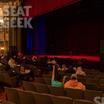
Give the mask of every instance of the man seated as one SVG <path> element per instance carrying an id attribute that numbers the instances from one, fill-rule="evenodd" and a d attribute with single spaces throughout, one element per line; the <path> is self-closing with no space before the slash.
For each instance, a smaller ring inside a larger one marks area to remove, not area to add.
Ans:
<path id="1" fill-rule="evenodd" d="M 64 88 L 70 88 L 74 89 L 85 90 L 86 89 L 85 85 L 84 85 L 80 82 L 78 82 L 77 77 L 77 75 L 76 74 L 72 74 L 71 77 L 71 79 L 64 84 Z"/>

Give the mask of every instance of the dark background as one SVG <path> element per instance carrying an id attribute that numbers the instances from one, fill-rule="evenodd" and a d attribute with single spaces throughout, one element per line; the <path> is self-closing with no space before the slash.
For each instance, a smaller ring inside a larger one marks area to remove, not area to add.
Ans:
<path id="1" fill-rule="evenodd" d="M 73 5 L 69 6 L 63 8 L 50 13 L 48 13 L 39 17 L 35 17 L 32 22 L 34 29 L 37 24 L 37 20 L 38 22 L 39 18 L 44 17 L 45 19 L 46 40 L 45 53 L 45 54 L 62 55 L 68 55 L 72 54 L 79 55 L 99 55 L 100 53 L 100 40 L 103 39 L 104 39 L 104 11 L 103 13 L 104 5 L 104 1 L 102 0 L 82 0 L 82 1 Z M 32 29 L 33 35 L 32 37 L 33 41 L 32 43 L 33 53 L 31 54 L 35 54 L 34 51 L 37 51 L 33 48 L 35 48 L 35 44 L 34 42 L 36 39 L 34 31 L 36 31 L 35 28 L 33 31 Z M 26 40 L 23 36 L 24 40 L 23 48 L 25 51 L 26 53 L 26 50 L 27 52 L 25 42 L 26 44 Z M 24 32 L 22 33 L 26 33 L 27 30 L 23 30 Z"/>

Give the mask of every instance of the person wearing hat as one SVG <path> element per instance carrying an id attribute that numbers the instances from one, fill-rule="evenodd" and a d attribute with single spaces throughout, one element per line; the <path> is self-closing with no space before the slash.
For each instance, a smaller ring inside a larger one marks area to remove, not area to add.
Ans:
<path id="1" fill-rule="evenodd" d="M 64 88 L 70 88 L 74 89 L 85 90 L 86 89 L 85 85 L 84 85 L 80 82 L 77 80 L 77 75 L 76 74 L 72 74 L 70 80 L 68 81 L 64 84 Z"/>

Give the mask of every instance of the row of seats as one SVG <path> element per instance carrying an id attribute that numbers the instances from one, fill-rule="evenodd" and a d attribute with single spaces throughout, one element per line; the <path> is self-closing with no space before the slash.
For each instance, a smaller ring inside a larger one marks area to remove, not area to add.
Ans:
<path id="1" fill-rule="evenodd" d="M 48 94 L 40 93 L 29 91 L 24 91 L 19 89 L 11 88 L 5 88 L 5 92 L 7 96 L 7 101 L 10 101 L 15 103 L 16 104 L 95 104 L 94 102 L 86 100 L 78 99 L 73 99 L 69 97 L 59 96 L 52 95 Z"/>
<path id="2" fill-rule="evenodd" d="M 8 101 L 4 101 L 1 103 L 0 104 L 16 104 L 16 103 Z"/>
<path id="3" fill-rule="evenodd" d="M 16 83 L 17 81 L 15 75 L 14 77 L 10 77 L 8 73 L 6 72 L 0 72 L 0 81 L 1 83 L 5 83 L 6 85 L 16 87 Z"/>
<path id="4" fill-rule="evenodd" d="M 85 84 L 87 89 L 91 90 L 95 90 L 104 91 L 104 79 L 101 79 L 97 80 L 99 79 L 94 79 L 82 77 L 78 77 L 78 80 L 84 84 Z M 17 82 L 15 77 L 11 77 L 7 74 L 9 73 L 0 73 L 0 82 L 2 82 L 6 84 L 7 85 L 11 86 L 16 87 L 17 83 L 15 82 Z M 51 78 L 43 77 L 41 78 L 35 78 L 35 82 L 43 83 L 49 85 L 51 84 Z"/>
<path id="5" fill-rule="evenodd" d="M 85 91 L 73 89 L 66 89 L 62 88 L 54 87 L 48 85 L 48 86 L 44 84 L 37 83 L 29 82 L 24 81 L 23 84 L 23 86 L 24 90 L 37 92 L 40 93 L 45 93 L 54 95 L 59 96 L 63 96 L 70 97 L 74 99 L 84 99 L 93 101 L 95 97 L 100 96 L 100 97 L 104 96 L 103 93 L 103 91 L 85 90 L 87 91 Z"/>
<path id="6" fill-rule="evenodd" d="M 85 77 L 78 76 L 78 81 L 79 81 L 86 85 L 86 88 L 92 90 L 99 90 L 104 91 L 104 79 L 99 78 L 99 79 L 94 76 L 92 78 L 88 77 L 89 78 Z"/>
<path id="7" fill-rule="evenodd" d="M 78 76 L 78 80 L 83 83 L 86 87 L 87 89 L 91 90 L 95 90 L 104 91 L 104 79 L 100 79 L 88 78 L 82 76 Z M 41 83 L 49 85 L 51 84 L 51 78 L 44 77 L 38 78 L 40 77 L 36 78 L 35 77 L 35 82 Z"/>

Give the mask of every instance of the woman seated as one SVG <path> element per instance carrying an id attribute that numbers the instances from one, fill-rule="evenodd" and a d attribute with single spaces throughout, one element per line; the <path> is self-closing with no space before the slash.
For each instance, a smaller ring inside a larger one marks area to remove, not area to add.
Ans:
<path id="1" fill-rule="evenodd" d="M 61 82 L 62 80 L 63 79 L 59 76 L 58 71 L 56 67 L 56 65 L 53 65 L 52 77 L 51 84 L 53 87 L 63 87 L 63 82 Z"/>
<path id="2" fill-rule="evenodd" d="M 64 88 L 70 88 L 74 89 L 85 90 L 86 89 L 85 85 L 84 85 L 80 82 L 78 82 L 77 77 L 77 75 L 76 74 L 72 74 L 71 77 L 71 79 L 64 84 Z"/>

